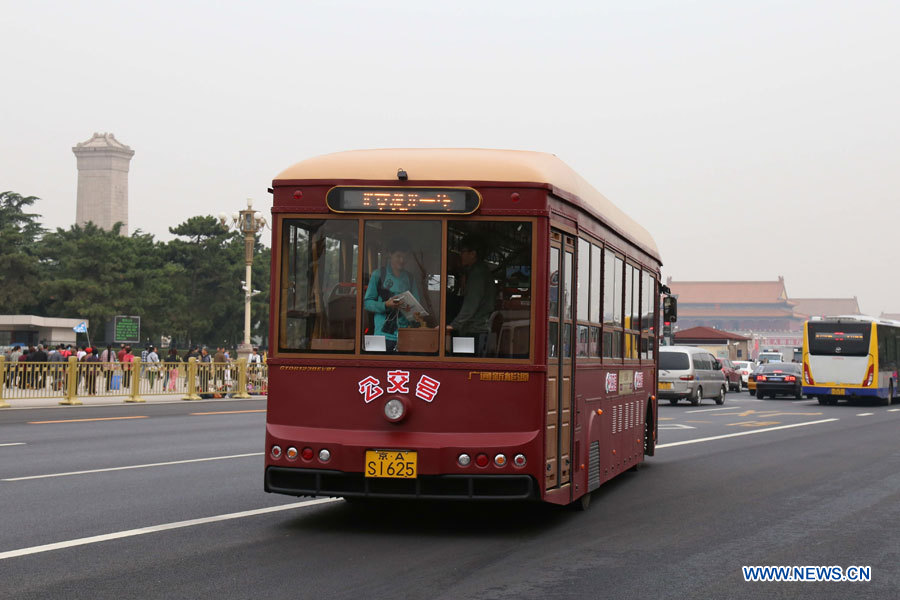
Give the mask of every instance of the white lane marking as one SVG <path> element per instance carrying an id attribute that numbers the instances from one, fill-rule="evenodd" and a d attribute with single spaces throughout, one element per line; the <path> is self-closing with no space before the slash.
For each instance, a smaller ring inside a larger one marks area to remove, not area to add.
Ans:
<path id="1" fill-rule="evenodd" d="M 0 447 L 17 446 L 22 445 L 26 445 L 26 443 L 0 443 Z"/>
<path id="2" fill-rule="evenodd" d="M 657 427 L 660 429 L 667 430 L 677 430 L 692 429 L 696 429 L 696 427 L 680 424 L 669 423 L 665 424 L 661 424 Z"/>
<path id="3" fill-rule="evenodd" d="M 675 442 L 656 446 L 657 449 L 677 446 L 697 443 L 717 440 L 734 437 L 754 434 L 804 426 L 837 421 L 840 419 L 834 418 L 815 421 L 768 428 L 747 431 L 704 438 Z"/>
<path id="4" fill-rule="evenodd" d="M 72 547 L 97 543 L 158 532 L 242 518 L 264 514 L 290 510 L 318 504 L 341 501 L 341 498 L 324 498 L 265 508 L 169 523 L 65 541 L 3 552 L 0 552 L 0 560 Z"/>
<path id="5" fill-rule="evenodd" d="M 263 455 L 263 452 L 252 453 L 224 456 L 212 457 L 192 459 L 135 465 L 107 468 L 69 472 L 0 479 L 0 481 L 10 482 L 28 480 L 77 475 L 145 468 L 210 461 L 259 456 Z"/>
<path id="6" fill-rule="evenodd" d="M 888 412 L 900 412 L 900 409 L 888 409 Z"/>
<path id="7" fill-rule="evenodd" d="M 705 409 L 693 410 L 685 411 L 685 413 L 697 413 L 714 411 L 731 410 L 739 410 L 739 407 L 724 407 L 722 408 L 715 408 Z"/>
<path id="8" fill-rule="evenodd" d="M 855 416 L 872 416 L 875 414 L 870 412 L 868 413 L 860 413 Z"/>

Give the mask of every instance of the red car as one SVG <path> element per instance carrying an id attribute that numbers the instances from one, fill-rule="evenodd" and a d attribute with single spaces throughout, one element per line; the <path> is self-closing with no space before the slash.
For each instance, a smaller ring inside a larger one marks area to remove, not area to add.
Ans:
<path id="1" fill-rule="evenodd" d="M 725 358 L 717 358 L 721 365 L 721 369 L 724 375 L 728 385 L 729 391 L 735 391 L 740 392 L 742 384 L 741 373 L 729 359 Z"/>

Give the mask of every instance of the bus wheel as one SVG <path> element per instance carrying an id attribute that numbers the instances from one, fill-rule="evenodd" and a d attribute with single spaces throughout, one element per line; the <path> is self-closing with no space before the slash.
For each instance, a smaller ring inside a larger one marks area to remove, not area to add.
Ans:
<path id="1" fill-rule="evenodd" d="M 669 399 L 670 404 L 674 406 L 675 405 L 678 403 L 678 399 L 676 398 L 673 398 Z"/>
<path id="2" fill-rule="evenodd" d="M 573 508 L 577 511 L 581 512 L 585 511 L 589 508 L 591 501 L 591 492 L 587 492 L 579 498 L 572 503 Z"/>
<path id="3" fill-rule="evenodd" d="M 648 456 L 653 456 L 655 453 L 655 447 L 656 441 L 654 436 L 656 428 L 653 419 L 652 405 L 648 402 L 645 414 L 644 441 L 644 454 Z M 636 466 L 637 467 L 641 466 L 642 462 L 638 462 Z"/>
<path id="4" fill-rule="evenodd" d="M 721 405 L 725 403 L 725 397 L 726 393 L 724 387 L 721 387 L 718 395 L 715 400 L 715 401 L 717 405 Z"/>
<path id="5" fill-rule="evenodd" d="M 695 394 L 691 398 L 691 403 L 693 406 L 697 406 L 701 404 L 702 398 L 702 387 L 697 387 Z"/>
<path id="6" fill-rule="evenodd" d="M 826 396 L 818 396 L 818 403 L 821 405 L 826 405 L 829 403 Z"/>

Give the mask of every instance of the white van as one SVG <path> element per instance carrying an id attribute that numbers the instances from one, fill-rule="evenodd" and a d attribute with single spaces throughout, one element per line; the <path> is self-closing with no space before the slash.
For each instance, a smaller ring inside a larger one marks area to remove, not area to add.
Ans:
<path id="1" fill-rule="evenodd" d="M 724 404 L 728 385 L 719 361 L 707 351 L 692 346 L 663 346 L 659 350 L 658 399 L 668 399 L 673 406 L 682 398 L 690 400 L 692 405 L 699 405 L 703 398 L 714 398 L 718 405 Z"/>
<path id="2" fill-rule="evenodd" d="M 767 362 L 784 362 L 783 353 L 774 351 L 764 351 L 759 353 L 757 360 L 757 362 L 761 364 Z"/>

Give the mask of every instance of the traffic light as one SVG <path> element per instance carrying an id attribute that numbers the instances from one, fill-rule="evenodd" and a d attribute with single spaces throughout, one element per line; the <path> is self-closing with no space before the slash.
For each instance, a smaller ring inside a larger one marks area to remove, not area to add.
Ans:
<path id="1" fill-rule="evenodd" d="M 665 296 L 663 299 L 663 315 L 664 321 L 671 323 L 677 322 L 677 299 L 672 296 Z"/>

